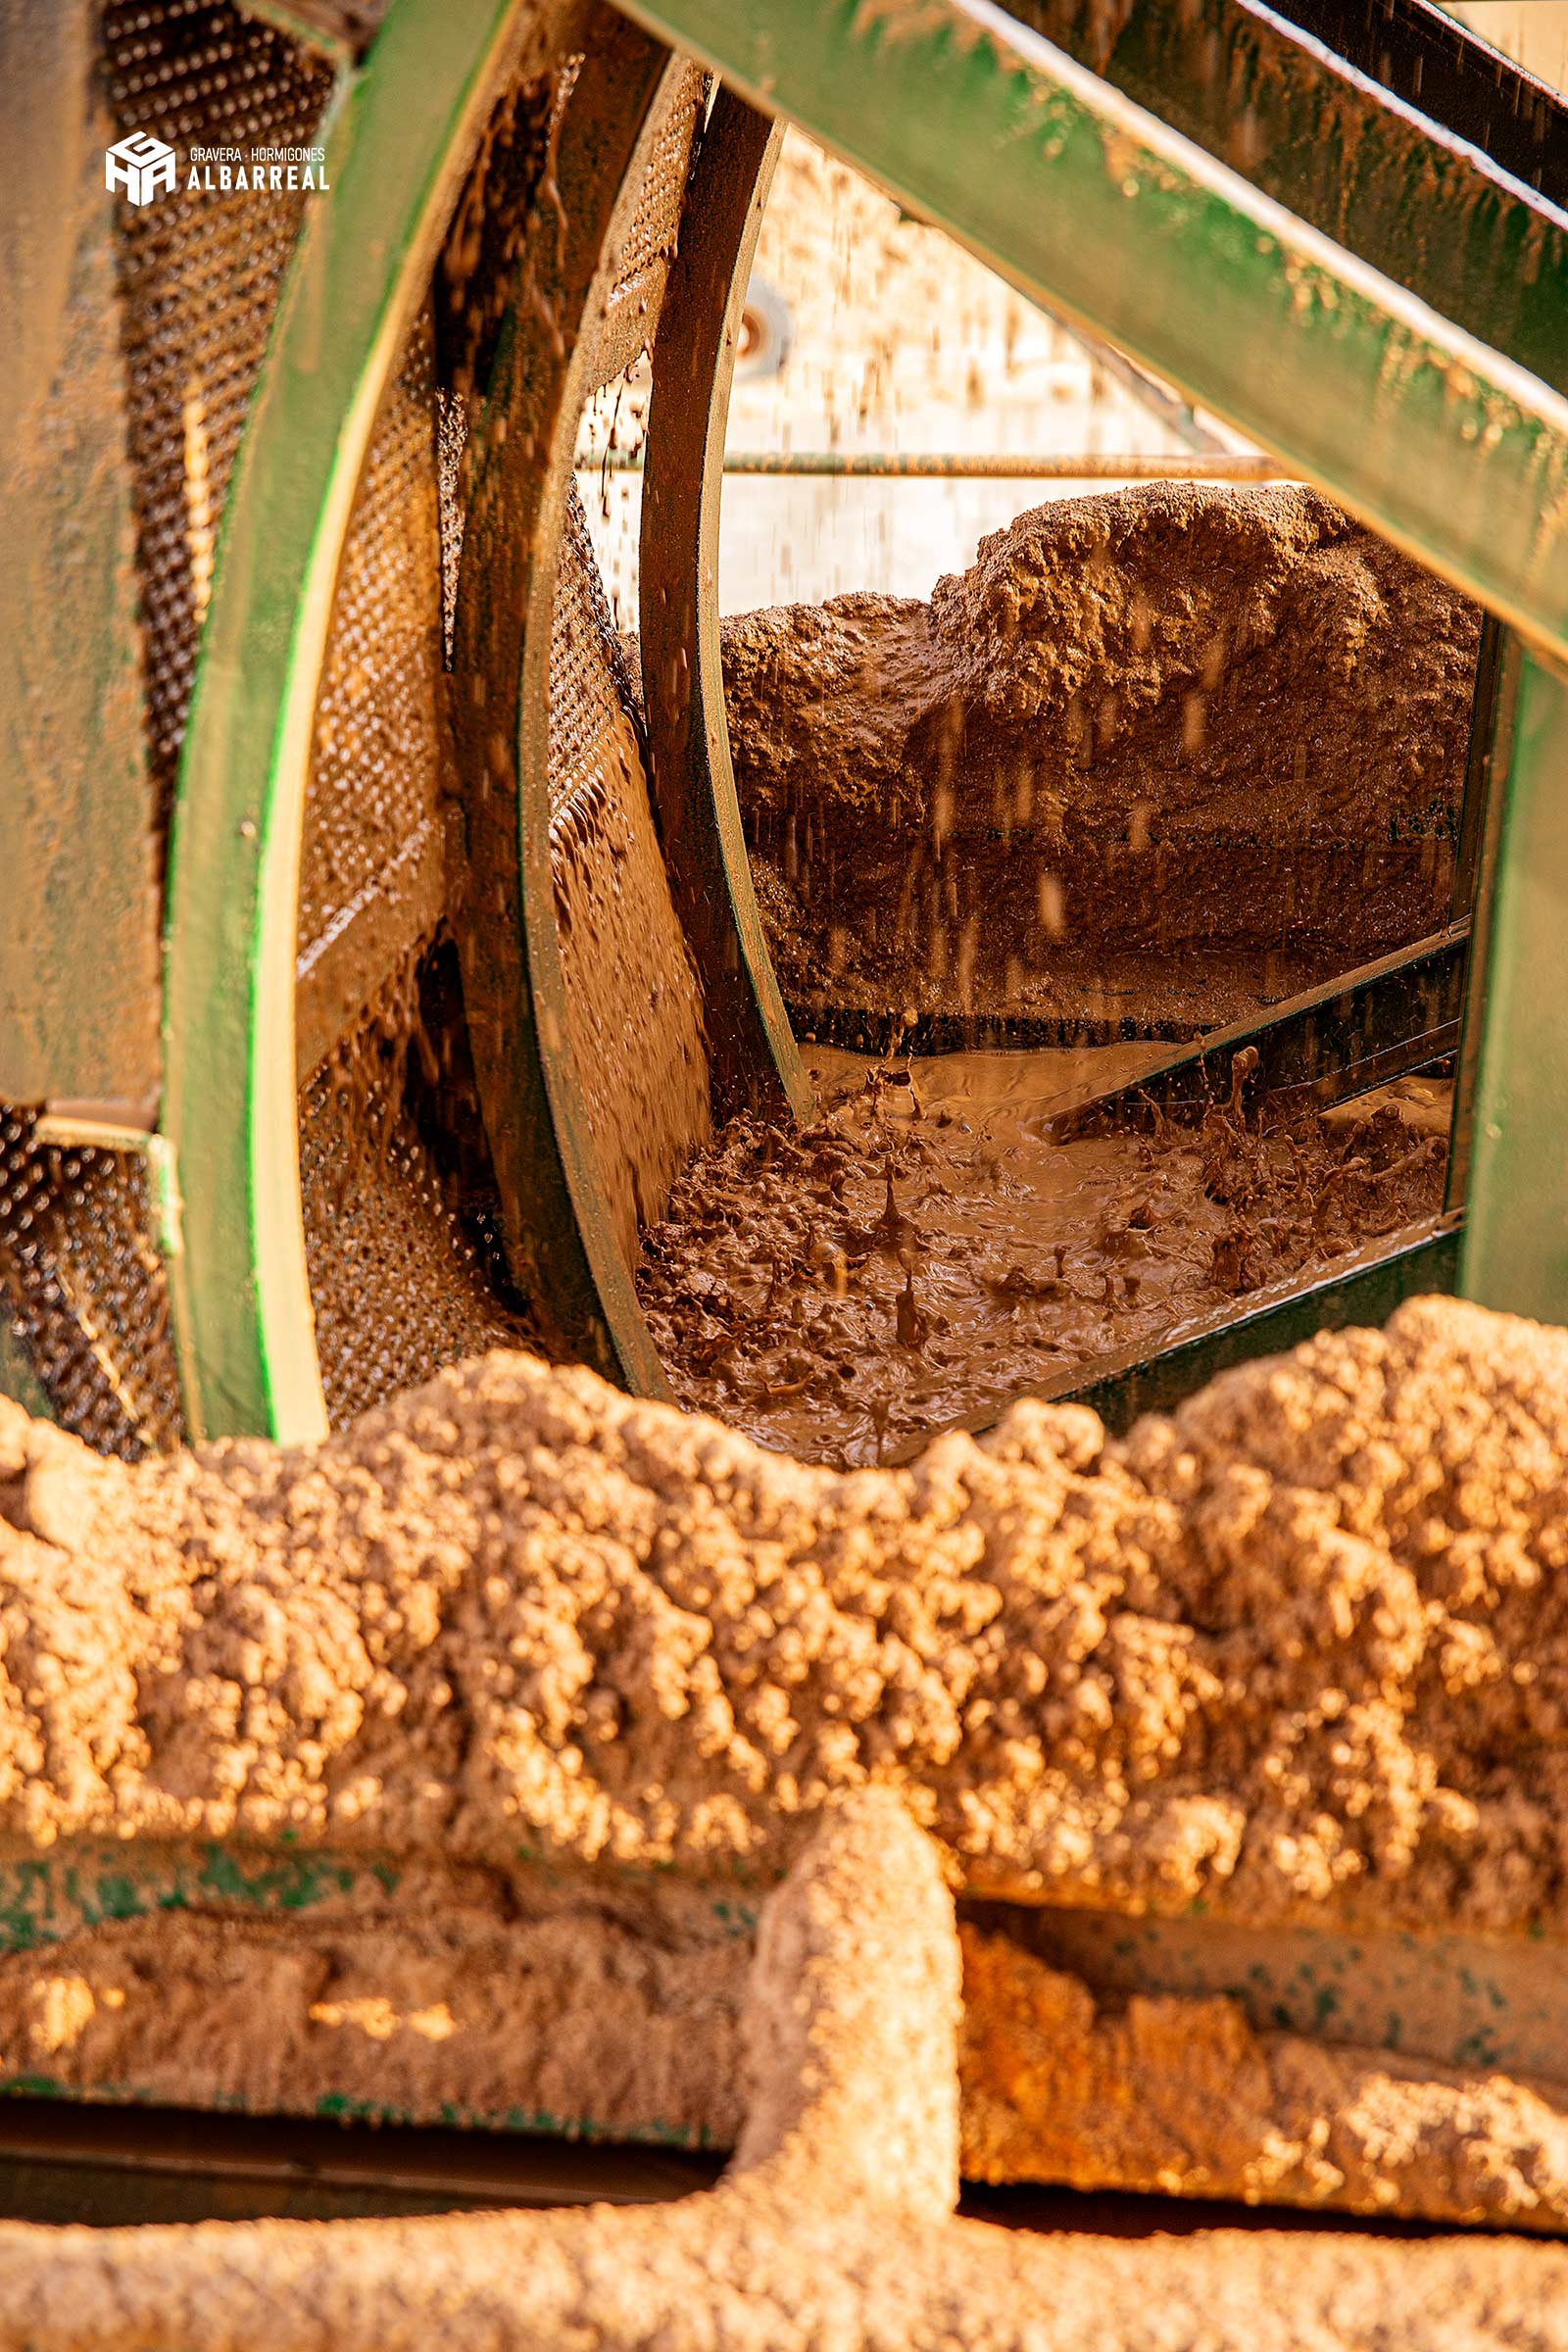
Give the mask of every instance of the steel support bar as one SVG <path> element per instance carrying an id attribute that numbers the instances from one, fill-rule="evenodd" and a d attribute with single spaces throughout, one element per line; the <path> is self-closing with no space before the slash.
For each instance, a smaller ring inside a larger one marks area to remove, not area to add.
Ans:
<path id="1" fill-rule="evenodd" d="M 721 471 L 726 475 L 924 479 L 1108 480 L 1117 482 L 1151 480 L 1261 482 L 1280 479 L 1287 469 L 1267 455 L 1230 452 L 1212 457 L 1164 456 L 1030 456 L 1013 453 L 980 454 L 956 453 L 736 451 L 723 453 Z M 594 461 L 579 460 L 577 469 L 582 474 L 644 472 L 643 454 L 617 450 Z"/>
<path id="2" fill-rule="evenodd" d="M 1451 918 L 1460 920 L 1475 908 L 1481 868 L 1481 855 L 1494 768 L 1494 752 L 1503 676 L 1506 634 L 1494 614 L 1483 616 L 1473 691 L 1465 771 L 1450 895 Z"/>
<path id="3" fill-rule="evenodd" d="M 1482 892 L 1491 902 L 1467 1027 L 1460 1087 L 1475 1085 L 1467 1142 L 1466 1218 L 1459 1275 L 1459 1290 L 1488 1306 L 1568 1323 L 1568 1006 L 1565 1003 L 1564 956 L 1568 942 L 1568 680 L 1526 654 L 1520 661 L 1511 728 L 1499 752 L 1495 848 L 1483 858 Z"/>
<path id="4" fill-rule="evenodd" d="M 163 1127 L 177 1151 L 184 1188 L 184 1252 L 170 1268 L 173 1324 L 191 1438 L 259 1433 L 300 1443 L 326 1433 L 307 1269 L 299 1187 L 295 1026 L 297 909 L 302 823 L 317 698 L 339 560 L 377 408 L 501 74 L 514 54 L 519 0 L 398 0 L 365 66 L 335 102 L 325 130 L 331 198 L 310 208 L 288 270 L 227 502 L 181 764 L 174 823 L 165 979 L 166 1087 Z"/>
<path id="5" fill-rule="evenodd" d="M 1200 1108 L 1228 1095 L 1237 1054 L 1251 1048 L 1259 1057 L 1245 1081 L 1245 1102 L 1260 1104 L 1265 1124 L 1354 1096 L 1457 1049 L 1469 924 L 1463 921 L 1416 945 L 1283 1002 L 1265 1017 L 1245 1020 L 1208 1034 L 1198 1047 L 1173 1054 L 1143 1076 L 1065 1110 L 1053 1122 L 1052 1135 L 1060 1142 L 1112 1127 L 1152 1128 L 1167 1114 Z"/>
<path id="6" fill-rule="evenodd" d="M 855 0 L 626 0 L 631 14 L 701 56 L 760 105 L 792 119 L 966 246 L 1028 296 L 1111 339 L 1561 658 L 1568 657 L 1568 403 L 1310 227 L 985 0 L 929 0 L 917 9 Z"/>
<path id="7" fill-rule="evenodd" d="M 1219 1373 L 1261 1355 L 1285 1351 L 1323 1331 L 1382 1323 L 1405 1298 L 1455 1289 L 1460 1243 L 1458 1218 L 1446 1216 L 1386 1238 L 1304 1286 L 1260 1294 L 1240 1315 L 1230 1309 L 1185 1331 L 1152 1353 L 1140 1348 L 1071 1368 L 1056 1380 L 1022 1393 L 1041 1400 L 1090 1404 L 1112 1434 L 1121 1434 L 1143 1413 L 1169 1410 Z M 1000 1402 L 951 1425 L 977 1435 L 995 1426 L 1007 1407 Z M 931 1442 L 925 1431 L 887 1457 L 895 1463 L 910 1459 Z"/>
<path id="8" fill-rule="evenodd" d="M 1007 0 L 1010 12 L 1268 195 L 1468 331 L 1561 390 L 1568 386 L 1568 216 L 1531 184 L 1479 143 L 1494 127 L 1471 107 L 1458 109 L 1459 136 L 1434 116 L 1443 77 L 1399 96 L 1388 87 L 1402 44 L 1418 36 L 1427 12 L 1357 5 L 1303 12 L 1332 22 L 1316 39 L 1256 0 L 1138 0 L 1115 12 L 1114 32 L 1079 0 Z M 1473 82 L 1490 81 L 1492 109 L 1521 126 L 1544 100 L 1550 116 L 1542 154 L 1566 143 L 1568 119 L 1560 105 L 1450 23 L 1444 50 L 1474 55 Z M 1359 67 L 1332 51 L 1360 18 Z"/>
<path id="9" fill-rule="evenodd" d="M 1483 710 L 1479 690 L 1473 719 L 1465 788 L 1468 845 L 1460 845 L 1472 868 L 1472 932 L 1446 1179 L 1446 1206 L 1462 1209 L 1468 1190 L 1474 1135 L 1475 1103 L 1487 1008 L 1487 983 L 1492 952 L 1495 889 L 1521 662 L 1520 646 L 1506 631 L 1499 631 L 1488 707 Z"/>
<path id="10" fill-rule="evenodd" d="M 1568 148 L 1563 139 L 1565 108 L 1558 94 L 1465 26 L 1433 0 L 1279 0 L 1274 13 L 1485 155 L 1520 181 L 1560 205 L 1568 204 Z"/>

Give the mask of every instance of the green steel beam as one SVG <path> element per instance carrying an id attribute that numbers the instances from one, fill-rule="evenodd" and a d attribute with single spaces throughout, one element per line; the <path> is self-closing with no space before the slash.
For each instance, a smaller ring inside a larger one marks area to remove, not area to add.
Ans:
<path id="1" fill-rule="evenodd" d="M 225 511 L 177 789 L 166 954 L 164 1131 L 175 1147 L 184 1192 L 184 1252 L 171 1264 L 173 1324 L 191 1438 L 256 1432 L 298 1443 L 322 1435 L 327 1424 L 316 1349 L 300 1202 L 294 1035 L 299 858 L 314 716 L 339 557 L 376 411 L 498 83 L 515 57 L 522 0 L 396 0 L 361 73 L 340 86 L 325 128 L 330 197 L 311 205 L 290 264 Z"/>
<path id="2" fill-rule="evenodd" d="M 863 0 L 629 0 L 628 13 L 702 58 L 760 106 L 793 120 L 957 239 L 1026 294 L 1124 347 L 1134 358 L 1235 424 L 1387 536 L 1502 615 L 1539 646 L 1568 658 L 1568 402 L 1357 260 L 985 0 L 925 0 L 918 9 Z"/>
<path id="3" fill-rule="evenodd" d="M 1076 0 L 1008 0 L 1012 14 L 1220 162 L 1236 166 L 1255 187 L 1442 312 L 1443 316 L 1561 390 L 1568 388 L 1568 217 L 1553 203 L 1420 111 L 1426 99 L 1396 97 L 1269 9 L 1247 0 L 1137 0 L 1117 10 L 1113 25 Z M 1385 19 L 1375 46 L 1396 53 L 1404 26 Z"/>
<path id="4" fill-rule="evenodd" d="M 1564 962 L 1568 948 L 1568 678 L 1526 653 L 1520 657 L 1510 725 L 1499 751 L 1500 791 L 1494 794 L 1495 839 L 1483 854 L 1482 888 L 1492 887 L 1461 1067 L 1461 1092 L 1474 1086 L 1466 1142 L 1466 1211 L 1458 1288 L 1487 1306 L 1568 1323 L 1568 1032 L 1564 1016 Z"/>
<path id="5" fill-rule="evenodd" d="M 1244 1081 L 1249 1112 L 1255 1103 L 1269 1125 L 1368 1090 L 1452 1052 L 1458 1045 L 1469 923 L 1460 924 L 1273 1006 L 1268 1012 L 1209 1033 L 1198 1046 L 1173 1054 L 1133 1081 L 1075 1104 L 1051 1121 L 1053 1137 L 1063 1142 L 1112 1127 L 1155 1128 L 1165 1113 L 1199 1109 L 1229 1091 L 1235 1055 L 1250 1048 L 1258 1059 Z"/>

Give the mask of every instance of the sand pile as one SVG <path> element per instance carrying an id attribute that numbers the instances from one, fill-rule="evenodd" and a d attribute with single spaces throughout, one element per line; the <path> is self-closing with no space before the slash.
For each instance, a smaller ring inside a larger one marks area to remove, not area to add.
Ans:
<path id="1" fill-rule="evenodd" d="M 1353 2015 L 1314 2039 L 1227 1996 L 1134 1992 L 1050 1957 L 1053 1921 L 1094 1933 L 1117 1910 L 1316 1932 L 1348 1926 L 1372 1953 L 1435 1926 L 1532 1951 L 1568 1932 L 1567 1648 L 1553 1580 L 1568 1553 L 1568 1336 L 1446 1300 L 1421 1300 L 1381 1332 L 1345 1332 L 1236 1372 L 1114 1445 L 1085 1408 L 1018 1405 L 989 1441 L 939 1440 L 911 1470 L 830 1473 L 763 1452 L 738 1434 L 510 1353 L 445 1375 L 312 1451 L 236 1443 L 126 1467 L 8 1407 L 0 1418 L 0 1862 L 59 1851 L 86 1889 L 144 1874 L 146 1915 L 105 1918 L 0 1957 L 0 2072 L 72 2088 L 311 2110 L 318 2104 L 731 2143 L 743 2128 L 745 1981 L 760 1903 L 842 1799 L 876 1784 L 927 1826 L 951 1885 L 989 1901 L 960 1925 L 965 1992 L 957 2075 L 963 2166 L 978 2177 L 1063 2179 L 1561 2229 L 1568 2220 L 1568 2087 L 1524 2068 L 1370 2047 Z M 232 1857 L 159 1910 L 157 1871 L 215 1837 Z M 266 1892 L 328 1848 L 323 1900 Z"/>
<path id="2" fill-rule="evenodd" d="M 1147 1013 L 1199 1020 L 1231 1017 L 1241 956 L 1250 987 L 1273 955 L 1275 994 L 1314 973 L 1364 961 L 1446 921 L 1479 620 L 1475 608 L 1307 488 L 1240 489 L 1158 483 L 1041 507 L 986 540 L 968 572 L 940 581 L 930 604 L 864 595 L 749 614 L 724 625 L 725 688 L 736 777 L 781 981 L 800 1005 L 1067 1011 L 1143 975 Z M 1190 980 L 1148 970 L 1150 952 L 1186 962 Z"/>
<path id="3" fill-rule="evenodd" d="M 1236 1372 L 1114 1445 L 1087 1409 L 1019 1404 L 983 1445 L 944 1438 L 907 1472 L 815 1470 L 765 1452 L 718 1424 L 626 1398 L 589 1375 L 504 1353 L 442 1376 L 309 1452 L 239 1442 L 131 1467 L 107 1461 L 9 1405 L 0 1416 L 0 1839 L 15 1854 L 68 1835 L 278 1838 L 459 1862 L 548 1856 L 775 1875 L 820 1805 L 870 1779 L 902 1790 L 968 1887 L 1016 1899 L 1175 1908 L 1202 1896 L 1252 1922 L 1345 1913 L 1502 1933 L 1568 1924 L 1568 1651 L 1552 1579 L 1568 1553 L 1568 1336 L 1446 1301 L 1420 1301 L 1380 1332 L 1345 1332 Z"/>

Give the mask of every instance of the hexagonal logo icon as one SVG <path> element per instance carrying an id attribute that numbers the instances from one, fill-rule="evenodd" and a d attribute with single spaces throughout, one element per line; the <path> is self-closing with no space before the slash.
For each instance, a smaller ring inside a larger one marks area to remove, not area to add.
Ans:
<path id="1" fill-rule="evenodd" d="M 174 148 L 146 132 L 140 130 L 127 136 L 106 150 L 106 187 L 111 193 L 120 186 L 132 204 L 145 205 L 162 193 L 174 190 L 176 182 L 176 157 Z"/>

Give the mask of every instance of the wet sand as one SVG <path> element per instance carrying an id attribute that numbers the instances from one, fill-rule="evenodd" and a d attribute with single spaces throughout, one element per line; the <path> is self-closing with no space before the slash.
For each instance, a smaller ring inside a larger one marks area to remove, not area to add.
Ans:
<path id="1" fill-rule="evenodd" d="M 1040 507 L 985 539 L 968 570 L 940 581 L 929 603 L 864 593 L 738 615 L 724 625 L 725 699 L 735 770 L 769 942 L 784 991 L 805 1027 L 853 1045 L 853 1013 L 1022 1014 L 1063 1029 L 1112 1016 L 1211 1027 L 1235 1016 L 1236 997 L 1278 998 L 1430 932 L 1446 919 L 1479 623 L 1475 608 L 1311 490 L 1155 483 Z"/>
<path id="2" fill-rule="evenodd" d="M 876 1463 L 912 1437 L 1026 1392 L 1070 1385 L 1074 1370 L 1133 1345 L 1150 1348 L 1268 1284 L 1312 1271 L 1441 1207 L 1448 1089 L 1416 1079 L 1261 1137 L 1242 1109 L 1217 1103 L 1200 1122 L 1169 1126 L 1158 1140 L 1119 1134 L 1056 1143 L 1051 1121 L 1067 1103 L 1136 1076 L 1155 1055 L 1139 1046 L 1025 1054 L 970 1054 L 888 1063 L 819 1048 L 808 1055 L 823 1115 L 799 1136 L 752 1121 L 734 1121 L 675 1185 L 667 1218 L 645 1233 L 638 1291 L 680 1402 L 724 1418 L 762 1444 L 840 1467 Z"/>

